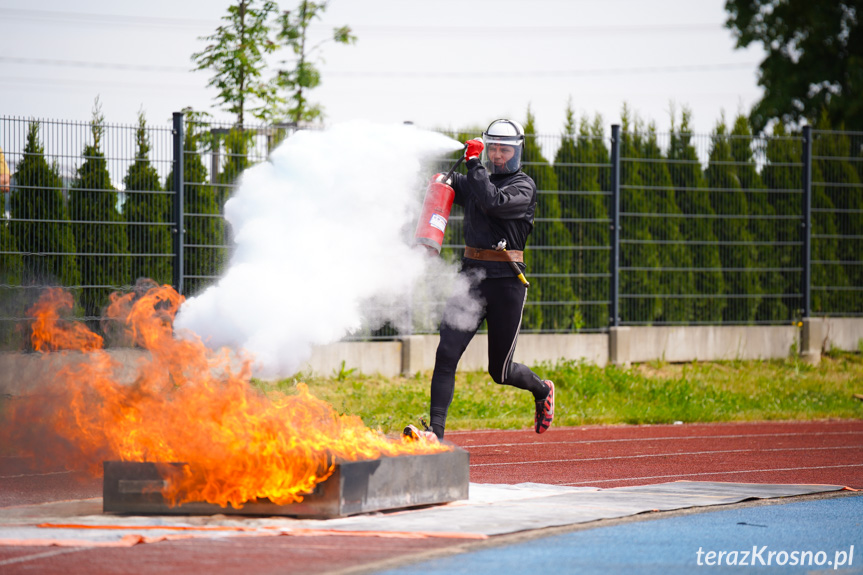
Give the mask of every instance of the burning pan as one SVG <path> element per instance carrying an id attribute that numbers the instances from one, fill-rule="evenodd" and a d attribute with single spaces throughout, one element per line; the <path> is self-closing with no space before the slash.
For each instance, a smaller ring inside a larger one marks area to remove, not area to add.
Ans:
<path id="1" fill-rule="evenodd" d="M 334 473 L 325 481 L 321 483 L 299 503 L 277 505 L 266 499 L 246 503 L 239 509 L 203 502 L 190 502 L 174 506 L 165 501 L 160 493 L 169 467 L 182 464 L 172 463 L 104 461 L 103 512 L 130 514 L 160 514 L 208 515 L 219 514 L 248 515 L 278 515 L 313 518 L 334 518 L 362 513 L 444 503 L 468 498 L 469 470 L 469 457 L 466 451 L 456 448 L 451 451 L 424 455 L 408 455 L 359 461 L 337 462 Z"/>

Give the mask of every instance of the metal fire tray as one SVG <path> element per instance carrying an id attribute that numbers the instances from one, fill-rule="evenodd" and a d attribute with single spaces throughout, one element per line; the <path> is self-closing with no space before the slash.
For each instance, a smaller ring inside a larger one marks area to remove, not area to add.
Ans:
<path id="1" fill-rule="evenodd" d="M 279 515 L 312 518 L 333 518 L 371 512 L 445 503 L 468 498 L 469 470 L 469 457 L 466 451 L 454 447 L 453 451 L 423 455 L 408 455 L 359 461 L 337 461 L 334 473 L 325 481 L 317 485 L 312 493 L 305 495 L 302 502 L 282 505 L 264 499 L 248 502 L 238 509 L 205 502 L 190 502 L 172 506 L 160 495 L 165 480 L 180 463 L 104 461 L 103 512 L 127 514 L 159 514 L 207 515 L 220 514 L 243 515 Z"/>

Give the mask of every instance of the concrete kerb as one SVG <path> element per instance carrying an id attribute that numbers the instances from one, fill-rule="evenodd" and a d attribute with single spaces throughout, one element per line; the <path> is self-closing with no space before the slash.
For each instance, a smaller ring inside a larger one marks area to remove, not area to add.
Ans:
<path id="1" fill-rule="evenodd" d="M 632 326 L 612 328 L 606 333 L 570 334 L 520 334 L 514 360 L 529 366 L 563 361 L 582 361 L 601 366 L 609 364 L 625 366 L 635 363 L 660 360 L 674 363 L 695 361 L 780 359 L 788 357 L 797 348 L 802 359 L 811 363 L 820 362 L 821 354 L 832 348 L 857 351 L 863 338 L 863 318 L 808 318 L 803 320 L 802 329 L 796 326 Z M 391 341 L 339 342 L 312 348 L 310 357 L 298 372 L 330 377 L 345 370 L 391 377 L 400 375 L 411 376 L 433 369 L 436 349 L 439 341 L 438 335 L 414 335 Z M 0 356 L 0 394 L 17 395 L 34 381 L 41 381 L 81 355 L 76 353 L 46 354 L 2 352 Z M 487 336 L 479 333 L 468 347 L 459 365 L 461 371 L 487 370 Z M 147 357 L 147 351 L 119 347 L 108 352 L 123 366 L 116 376 L 120 382 L 134 377 L 136 363 Z"/>

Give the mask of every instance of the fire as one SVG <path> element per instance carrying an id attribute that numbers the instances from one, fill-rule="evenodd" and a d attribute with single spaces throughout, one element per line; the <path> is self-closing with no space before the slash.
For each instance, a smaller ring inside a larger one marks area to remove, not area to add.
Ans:
<path id="1" fill-rule="evenodd" d="M 29 310 L 33 318 L 32 346 L 47 359 L 52 351 L 67 354 L 70 360 L 56 373 L 47 393 L 9 402 L 11 411 L 0 434 L 2 441 L 52 461 L 100 475 L 103 460 L 183 462 L 182 471 L 168 481 L 162 495 L 174 504 L 197 500 L 238 507 L 262 497 L 278 504 L 297 502 L 333 472 L 335 460 L 351 461 L 404 454 L 432 453 L 449 449 L 439 445 L 391 439 L 365 426 L 359 417 L 337 414 L 330 405 L 312 396 L 305 384 L 297 384 L 297 394 L 267 397 L 251 386 L 251 358 L 234 356 L 226 349 L 213 353 L 193 334 L 175 337 L 172 322 L 184 298 L 170 287 L 155 285 L 143 293 L 113 294 L 106 316 L 124 326 L 130 342 L 148 352 L 135 367 L 134 383 L 119 384 L 117 374 L 125 368 L 103 349 L 103 339 L 78 322 L 62 320 L 62 311 L 72 309 L 72 296 L 59 289 L 49 291 Z"/>

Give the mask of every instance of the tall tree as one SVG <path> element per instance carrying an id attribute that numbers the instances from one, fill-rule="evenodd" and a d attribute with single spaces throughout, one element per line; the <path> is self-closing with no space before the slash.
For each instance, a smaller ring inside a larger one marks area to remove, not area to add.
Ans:
<path id="1" fill-rule="evenodd" d="M 812 153 L 813 157 L 813 174 L 812 178 L 813 198 L 820 197 L 820 192 L 826 195 L 832 205 L 831 213 L 835 222 L 837 235 L 843 236 L 837 247 L 837 255 L 849 284 L 853 286 L 863 286 L 863 257 L 861 247 L 861 241 L 847 236 L 858 236 L 863 228 L 863 194 L 860 177 L 849 159 L 852 155 L 850 141 L 847 134 L 831 131 L 831 125 L 828 113 L 824 111 L 819 119 L 814 137 Z M 832 292 L 834 300 L 841 299 L 842 303 L 837 305 L 833 312 L 863 312 L 863 292 L 850 290 L 845 292 L 836 291 Z M 830 238 L 817 238 L 819 242 Z"/>
<path id="2" fill-rule="evenodd" d="M 205 48 L 191 56 L 197 70 L 211 70 L 213 74 L 208 83 L 209 87 L 217 88 L 218 92 L 216 99 L 225 110 L 236 115 L 236 123 L 242 127 L 246 119 L 246 111 L 259 120 L 266 117 L 275 97 L 275 85 L 265 77 L 267 65 L 266 56 L 276 51 L 279 45 L 271 39 L 271 20 L 278 11 L 278 3 L 268 0 L 239 0 L 236 4 L 228 7 L 228 14 L 222 17 L 223 22 L 212 35 L 200 39 L 211 43 Z"/>
<path id="3" fill-rule="evenodd" d="M 661 271 L 655 272 L 661 298 L 658 319 L 664 322 L 681 323 L 690 321 L 692 317 L 692 305 L 693 283 L 691 258 L 680 229 L 683 220 L 681 212 L 676 202 L 674 189 L 667 162 L 659 144 L 655 126 L 651 123 L 645 138 L 641 143 L 640 155 L 643 160 L 638 165 L 641 180 L 644 184 L 648 207 L 650 214 L 646 219 L 648 231 L 653 241 Z"/>
<path id="4" fill-rule="evenodd" d="M 206 141 L 210 135 L 203 129 L 206 124 L 201 121 L 201 114 L 187 109 L 183 147 L 183 202 L 185 234 L 184 253 L 184 262 L 185 290 L 186 295 L 194 295 L 212 283 L 214 278 L 222 272 L 227 258 L 225 223 L 221 213 L 214 188 L 208 180 L 208 172 L 202 159 L 202 152 L 210 142 Z M 173 170 L 168 175 L 167 182 L 173 182 Z"/>
<path id="5" fill-rule="evenodd" d="M 279 19 L 278 43 L 291 49 L 295 57 L 290 68 L 279 69 L 275 81 L 279 89 L 289 92 L 287 98 L 279 97 L 279 101 L 286 103 L 286 108 L 270 111 L 276 119 L 286 118 L 296 124 L 313 121 L 321 117 L 322 109 L 320 105 L 312 103 L 308 100 L 307 92 L 320 84 L 321 78 L 316 62 L 320 59 L 319 53 L 323 44 L 331 41 L 343 44 L 351 44 L 357 41 L 349 26 L 335 27 L 331 37 L 310 46 L 308 29 L 311 22 L 326 10 L 329 1 L 313 2 L 302 0 L 295 10 L 283 12 Z"/>
<path id="6" fill-rule="evenodd" d="M 250 166 L 249 152 L 254 132 L 237 127 L 232 127 L 225 137 L 225 160 L 223 169 L 219 174 L 219 185 L 218 202 L 221 207 L 230 195 L 242 172 Z"/>
<path id="7" fill-rule="evenodd" d="M 722 263 L 726 292 L 731 300 L 723 312 L 723 321 L 731 323 L 751 323 L 755 318 L 755 313 L 760 301 L 760 290 L 757 273 L 753 268 L 757 256 L 745 218 L 748 213 L 748 204 L 740 182 L 731 150 L 731 142 L 726 124 L 723 118 L 718 123 L 711 137 L 711 147 L 706 175 L 708 185 L 711 189 L 710 200 L 714 211 L 719 217 L 714 220 L 714 232 L 720 244 L 720 258 Z"/>
<path id="8" fill-rule="evenodd" d="M 64 194 L 64 185 L 56 163 L 50 165 L 45 157 L 44 148 L 39 139 L 40 123 L 33 121 L 29 125 L 22 161 L 18 164 L 15 176 L 15 185 L 9 202 L 13 219 L 10 223 L 11 232 L 18 246 L 26 247 L 27 254 L 23 258 L 23 283 L 29 285 L 49 285 L 78 286 L 81 280 L 75 256 L 76 248 Z"/>
<path id="9" fill-rule="evenodd" d="M 754 146 L 760 146 L 763 140 L 753 138 L 748 119 L 740 113 L 735 120 L 731 133 L 731 152 L 740 184 L 747 198 L 748 214 L 748 230 L 755 244 L 753 266 L 759 270 L 756 277 L 762 291 L 762 297 L 756 313 L 756 320 L 775 323 L 789 319 L 789 315 L 782 298 L 784 287 L 783 279 L 778 270 L 781 252 L 789 248 L 775 245 L 776 227 L 775 211 L 768 199 L 768 193 L 757 170 Z"/>
<path id="10" fill-rule="evenodd" d="M 692 321 L 698 323 L 719 323 L 727 303 L 723 296 L 725 288 L 724 280 L 721 270 L 721 261 L 712 222 L 715 214 L 710 202 L 707 184 L 690 128 L 691 111 L 685 107 L 682 112 L 680 127 L 675 129 L 675 119 L 672 115 L 672 127 L 668 158 L 670 172 L 675 191 L 676 203 L 685 217 L 680 228 L 681 233 L 687 244 L 693 266 L 694 293 L 698 296 L 693 300 Z"/>
<path id="11" fill-rule="evenodd" d="M 16 334 L 17 330 L 17 322 L 6 318 L 15 318 L 22 317 L 26 306 L 20 290 L 0 287 L 0 349 L 14 349 L 20 347 Z M 16 243 L 7 223 L 4 218 L 0 218 L 0 286 L 20 286 L 22 281 L 22 256 L 18 251 Z M 5 199 L 0 194 L 0 200 Z"/>
<path id="12" fill-rule="evenodd" d="M 771 119 L 781 119 L 786 123 L 798 124 L 804 119 L 815 120 L 822 108 L 826 109 L 832 125 L 837 126 L 843 123 L 850 129 L 863 130 L 863 35 L 863 2 L 859 0 L 836 0 L 829 2 L 814 2 L 807 0 L 727 0 L 725 6 L 728 16 L 726 26 L 735 33 L 738 48 L 744 48 L 753 43 L 761 43 L 767 55 L 760 65 L 759 85 L 764 88 L 764 95 L 751 111 L 753 128 L 760 133 Z"/>
<path id="13" fill-rule="evenodd" d="M 579 304 L 576 311 L 575 328 L 597 329 L 608 325 L 608 306 L 600 303 L 608 300 L 608 282 L 606 278 L 609 269 L 607 212 L 605 198 L 599 183 L 600 173 L 598 157 L 598 148 L 605 149 L 602 137 L 597 140 L 591 136 L 589 120 L 585 117 L 581 120 L 577 134 L 573 110 L 569 104 L 566 113 L 567 119 L 559 148 L 554 159 L 554 169 L 557 177 L 564 222 L 570 234 L 573 247 L 571 269 L 572 278 L 571 285 Z"/>
<path id="14" fill-rule="evenodd" d="M 151 148 L 145 115 L 142 109 L 138 115 L 138 126 L 136 132 L 136 150 L 135 161 L 129 166 L 124 182 L 126 199 L 123 206 L 123 213 L 127 226 L 127 234 L 130 253 L 134 255 L 131 262 L 131 275 L 132 279 L 149 278 L 160 284 L 170 283 L 172 278 L 171 258 L 158 255 L 169 256 L 172 252 L 171 228 L 166 224 L 170 221 L 168 194 L 162 189 L 157 171 L 150 161 L 149 154 Z"/>
<path id="15" fill-rule="evenodd" d="M 620 211 L 629 215 L 621 216 L 620 283 L 621 305 L 621 319 L 626 322 L 650 324 L 660 316 L 660 286 L 657 274 L 659 259 L 656 245 L 652 241 L 649 224 L 650 208 L 642 176 L 638 167 L 640 161 L 644 135 L 641 120 L 634 116 L 625 103 L 622 115 L 620 154 L 621 159 L 620 174 L 621 190 Z"/>
<path id="16" fill-rule="evenodd" d="M 92 318 L 101 315 L 101 310 L 108 302 L 109 294 L 124 285 L 131 285 L 130 262 L 125 224 L 118 208 L 118 194 L 111 182 L 106 159 L 102 147 L 102 138 L 104 134 L 104 119 L 98 97 L 94 106 L 91 124 L 92 143 L 85 145 L 83 152 L 83 162 L 77 171 L 77 177 L 69 196 L 70 219 L 79 221 L 74 226 L 74 235 L 82 281 L 86 288 L 82 290 L 80 300 L 86 315 Z"/>
<path id="17" fill-rule="evenodd" d="M 576 300 L 568 276 L 571 270 L 572 247 L 570 235 L 561 221 L 562 213 L 559 198 L 557 194 L 558 184 L 554 169 L 543 155 L 536 135 L 534 115 L 528 106 L 525 129 L 524 172 L 535 181 L 538 193 L 535 217 L 535 225 L 525 257 L 528 277 L 531 283 L 528 293 L 528 302 L 536 302 L 525 309 L 525 328 L 567 331 L 574 329 L 576 322 Z M 538 304 L 544 301 L 562 302 L 562 305 L 552 307 Z"/>

